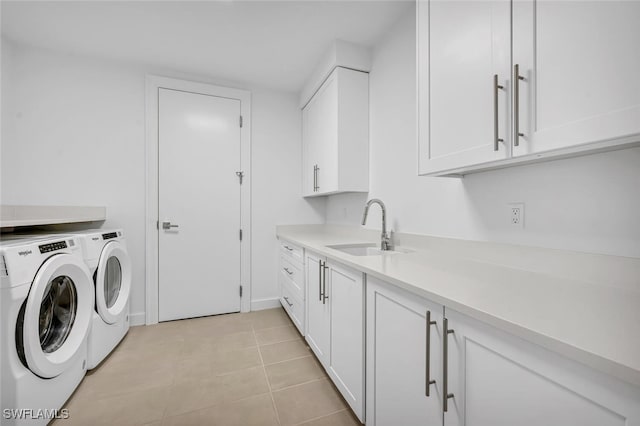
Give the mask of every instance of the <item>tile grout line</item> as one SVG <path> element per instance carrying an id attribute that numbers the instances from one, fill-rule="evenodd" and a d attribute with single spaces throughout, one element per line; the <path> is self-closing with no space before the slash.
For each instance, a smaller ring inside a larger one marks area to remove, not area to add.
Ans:
<path id="1" fill-rule="evenodd" d="M 349 410 L 346 408 L 345 408 L 320 416 L 303 421 L 305 422 L 295 424 L 294 426 L 302 426 L 305 424 L 334 415 L 344 411 L 345 411 Z"/>
<path id="2" fill-rule="evenodd" d="M 265 366 L 269 366 L 276 365 L 287 362 L 298 360 L 311 357 L 314 357 L 314 355 L 310 353 L 307 355 L 305 355 L 292 358 L 279 361 L 270 363 L 269 364 L 265 364 Z M 283 342 L 281 343 L 285 343 L 287 342 Z"/>
<path id="3" fill-rule="evenodd" d="M 280 388 L 275 390 L 275 392 L 279 392 L 300 386 L 325 380 L 329 380 L 329 377 L 325 375 L 325 376 L 317 378 L 312 379 L 304 382 L 298 383 Z"/>
<path id="4" fill-rule="evenodd" d="M 264 375 L 269 389 L 269 393 L 274 411 L 276 416 L 276 420 L 278 425 L 282 425 L 280 418 L 278 410 L 276 405 L 268 375 L 267 374 L 266 369 L 262 355 L 259 343 L 257 338 L 256 331 L 252 322 L 252 330 L 257 344 L 258 342 L 258 351 Z"/>

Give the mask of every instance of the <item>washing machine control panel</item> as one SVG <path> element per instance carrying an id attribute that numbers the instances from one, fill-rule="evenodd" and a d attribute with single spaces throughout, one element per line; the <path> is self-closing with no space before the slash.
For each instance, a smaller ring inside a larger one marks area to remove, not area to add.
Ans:
<path id="1" fill-rule="evenodd" d="M 39 248 L 41 254 L 42 252 L 42 254 L 58 250 L 67 248 L 68 247 L 66 241 L 60 241 L 58 242 L 51 243 L 40 245 Z"/>
<path id="2" fill-rule="evenodd" d="M 102 234 L 103 240 L 114 239 L 112 238 L 117 238 L 118 236 L 116 232 L 110 232 L 112 233 L 108 233 Z"/>

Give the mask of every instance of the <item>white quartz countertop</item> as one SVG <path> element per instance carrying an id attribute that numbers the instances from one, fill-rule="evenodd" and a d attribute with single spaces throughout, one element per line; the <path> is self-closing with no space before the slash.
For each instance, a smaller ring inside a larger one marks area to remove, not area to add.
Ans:
<path id="1" fill-rule="evenodd" d="M 330 245 L 372 242 L 377 242 L 376 233 L 347 232 L 327 226 L 280 226 L 277 231 L 277 236 L 328 258 L 349 266 L 486 323 L 640 387 L 640 259 L 538 249 L 485 243 L 476 243 L 471 251 L 465 242 L 441 244 L 432 242 L 429 237 L 415 238 L 413 252 L 376 256 L 354 256 L 326 247 Z M 535 259 L 552 264 L 547 268 L 526 268 L 526 262 L 509 264 L 508 258 L 499 265 L 494 259 L 501 250 L 527 254 L 529 263 L 536 264 Z M 594 271 L 588 275 L 579 269 Z M 610 281 L 605 277 L 615 275 Z"/>
<path id="2" fill-rule="evenodd" d="M 97 206 L 44 206 L 0 205 L 0 228 L 9 228 L 25 226 L 32 226 L 87 222 L 96 221 L 102 221 L 106 219 L 106 208 Z"/>

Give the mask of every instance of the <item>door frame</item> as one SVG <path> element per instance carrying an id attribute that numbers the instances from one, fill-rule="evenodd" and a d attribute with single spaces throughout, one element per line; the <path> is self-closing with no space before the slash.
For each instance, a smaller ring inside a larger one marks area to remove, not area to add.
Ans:
<path id="1" fill-rule="evenodd" d="M 159 216 L 159 203 L 158 110 L 158 90 L 162 88 L 239 100 L 241 105 L 242 126 L 240 130 L 241 138 L 241 170 L 245 173 L 241 188 L 241 212 L 240 225 L 243 230 L 240 261 L 241 265 L 240 278 L 243 291 L 241 298 L 241 312 L 250 312 L 251 290 L 251 91 L 219 86 L 204 83 L 152 75 L 146 75 L 145 90 L 145 173 L 146 177 L 145 194 L 145 245 L 146 249 L 145 260 L 145 323 L 149 325 L 158 323 L 159 315 L 159 252 L 158 248 L 159 234 L 158 224 Z"/>

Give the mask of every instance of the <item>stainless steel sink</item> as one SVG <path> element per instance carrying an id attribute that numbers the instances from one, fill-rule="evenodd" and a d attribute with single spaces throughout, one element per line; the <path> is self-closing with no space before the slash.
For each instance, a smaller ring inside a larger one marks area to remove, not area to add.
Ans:
<path id="1" fill-rule="evenodd" d="M 390 250 L 382 251 L 376 244 L 370 243 L 362 243 L 360 244 L 352 244 L 330 245 L 326 246 L 326 247 L 343 252 L 344 253 L 355 256 L 369 256 L 390 255 L 395 254 L 408 253 L 412 251 L 410 250 L 395 247 L 394 250 Z"/>

